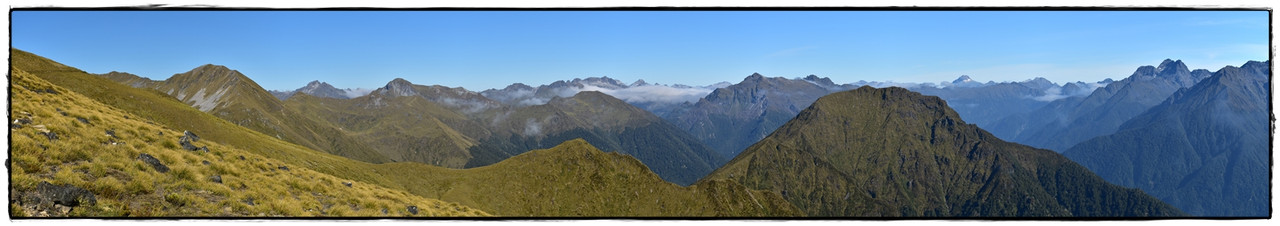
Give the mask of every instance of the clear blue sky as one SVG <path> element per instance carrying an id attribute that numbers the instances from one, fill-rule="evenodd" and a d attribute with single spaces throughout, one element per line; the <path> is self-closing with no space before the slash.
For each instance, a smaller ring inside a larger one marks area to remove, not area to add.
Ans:
<path id="1" fill-rule="evenodd" d="M 1042 76 L 1054 81 L 1091 81 L 1128 76 L 1137 66 L 1157 64 L 1165 58 L 1182 59 L 1189 67 L 1216 70 L 1224 66 L 1269 58 L 1268 16 L 1266 11 L 921 11 L 799 11 L 509 11 L 505 12 L 305 11 L 20 11 L 12 13 L 12 46 L 94 73 L 121 71 L 161 80 L 204 64 L 220 64 L 241 71 L 267 89 L 292 90 L 312 80 L 326 81 L 340 88 L 376 88 L 399 76 L 417 84 L 437 84 L 479 90 L 502 87 L 517 82 L 535 85 L 579 77 L 606 76 L 630 82 L 641 78 L 649 82 L 704 85 L 722 81 L 736 82 L 756 71 L 767 76 L 799 77 L 811 74 L 830 77 L 839 84 L 858 81 L 939 82 L 970 74 L 975 80 L 1019 81 Z"/>

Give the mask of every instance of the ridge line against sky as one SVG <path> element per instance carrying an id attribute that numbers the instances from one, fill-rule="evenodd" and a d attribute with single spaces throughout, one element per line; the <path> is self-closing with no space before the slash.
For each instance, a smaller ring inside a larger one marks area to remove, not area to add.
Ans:
<path id="1" fill-rule="evenodd" d="M 410 12 L 398 11 L 126 11 L 16 11 L 12 14 L 12 46 L 94 73 L 127 72 L 159 80 L 204 64 L 221 64 L 242 72 L 269 90 L 293 90 L 317 79 L 341 88 L 376 88 L 399 76 L 417 84 L 462 87 L 476 91 L 519 83 L 537 85 L 575 78 L 608 76 L 628 83 L 641 78 L 651 83 L 705 85 L 723 81 L 737 82 L 751 73 L 791 78 L 815 74 L 843 84 L 859 81 L 930 82 L 950 81 L 964 74 L 978 81 L 1021 81 L 1040 76 L 1057 83 L 1125 78 L 1138 66 L 1156 65 L 1166 58 L 1184 61 L 1190 69 L 1214 69 L 1270 59 L 1268 11 L 724 11 L 586 11 L 562 12 L 526 11 L 509 12 L 447 11 Z"/>

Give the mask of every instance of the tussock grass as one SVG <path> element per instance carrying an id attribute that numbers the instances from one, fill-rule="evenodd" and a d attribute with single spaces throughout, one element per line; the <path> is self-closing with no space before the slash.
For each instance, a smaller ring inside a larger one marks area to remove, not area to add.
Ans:
<path id="1" fill-rule="evenodd" d="M 488 214 L 474 209 L 429 208 L 446 202 L 413 195 L 378 186 L 336 177 L 287 163 L 280 162 L 236 147 L 203 140 L 196 142 L 197 146 L 209 146 L 210 153 L 183 150 L 175 143 L 183 131 L 137 120 L 142 118 L 105 105 L 67 89 L 49 83 L 23 69 L 19 64 L 10 70 L 11 109 L 9 121 L 30 117 L 32 122 L 11 130 L 12 192 L 32 191 L 40 181 L 45 181 L 58 185 L 67 184 L 86 189 L 96 195 L 97 205 L 76 207 L 66 215 L 72 216 L 306 216 L 382 216 L 380 209 L 358 208 L 364 206 L 383 206 L 397 208 L 413 205 L 432 215 L 482 216 Z M 170 169 L 169 173 L 161 173 L 136 158 L 142 153 L 153 155 Z M 11 203 L 11 216 L 33 216 L 16 203 Z M 40 127 L 57 134 L 57 140 L 51 140 L 41 133 Z M 348 188 L 339 182 L 355 182 L 361 189 Z M 213 175 L 221 175 L 224 183 L 216 183 L 208 178 Z M 247 205 L 240 200 L 254 198 L 254 205 Z M 393 212 L 392 216 L 404 216 L 408 213 Z M 105 134 L 109 129 L 114 131 L 114 137 Z M 289 171 L 279 170 L 278 166 L 287 166 Z M 84 123 L 76 118 L 85 118 L 90 123 Z M 248 160 L 241 160 L 235 156 L 245 156 Z"/>

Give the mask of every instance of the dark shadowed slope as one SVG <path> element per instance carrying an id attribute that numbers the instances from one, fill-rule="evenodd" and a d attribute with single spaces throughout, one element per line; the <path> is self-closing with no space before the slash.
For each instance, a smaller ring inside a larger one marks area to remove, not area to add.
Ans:
<path id="1" fill-rule="evenodd" d="M 1124 186 L 1137 187 L 1193 215 L 1206 216 L 1270 216 L 1269 175 L 1270 87 L 1269 64 L 1251 61 L 1239 68 L 1227 66 L 1193 87 L 1181 89 L 1159 105 L 1125 123 L 1117 133 L 1092 139 L 1081 143 L 1062 153 L 1109 181 Z"/>
<path id="2" fill-rule="evenodd" d="M 967 124 L 939 98 L 921 95 L 901 88 L 878 89 L 863 87 L 856 90 L 841 92 L 823 97 L 788 123 L 748 149 L 706 178 L 735 180 L 749 187 L 776 191 L 811 216 L 1049 216 L 1072 217 L 1119 216 L 1177 216 L 1182 212 L 1138 190 L 1111 185 L 1077 164 L 1054 152 L 1002 141 L 973 125 Z"/>

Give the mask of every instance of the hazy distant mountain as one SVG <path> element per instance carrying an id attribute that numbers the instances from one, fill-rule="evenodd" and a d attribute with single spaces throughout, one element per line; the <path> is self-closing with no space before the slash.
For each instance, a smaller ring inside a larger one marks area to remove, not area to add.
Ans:
<path id="1" fill-rule="evenodd" d="M 985 84 L 973 82 L 968 76 L 962 76 L 953 83 L 965 83 L 970 85 L 918 86 L 904 87 L 913 91 L 928 95 L 941 97 L 967 121 L 984 128 L 990 127 L 1001 120 L 1012 115 L 1025 114 L 1047 105 L 1050 101 L 1069 97 L 1084 96 L 1096 89 L 1107 84 L 1101 83 L 1087 83 L 1081 82 L 1069 83 L 1059 86 L 1044 78 L 1037 78 L 1021 82 L 1008 82 L 996 83 L 990 82 Z"/>
<path id="2" fill-rule="evenodd" d="M 370 92 L 370 90 L 362 89 L 338 89 L 327 83 L 316 80 L 309 83 L 305 86 L 292 91 L 284 91 L 268 90 L 271 94 L 281 100 L 285 100 L 297 93 L 305 93 L 312 96 L 328 98 L 343 99 L 348 99 L 366 95 Z"/>
<path id="3" fill-rule="evenodd" d="M 811 216 L 965 216 L 969 217 L 1022 216 L 1065 217 L 1178 216 L 1180 211 L 1136 189 L 1129 189 L 1109 184 L 1083 167 L 1054 152 L 1003 141 L 975 126 L 964 122 L 942 99 L 923 95 L 900 88 L 863 88 L 831 94 L 819 99 L 796 117 L 707 177 L 737 181 L 749 187 L 776 191 Z"/>
<path id="4" fill-rule="evenodd" d="M 723 156 L 735 156 L 748 146 L 763 138 L 775 129 L 794 117 L 800 111 L 820 97 L 837 90 L 852 88 L 848 85 L 836 85 L 828 79 L 811 76 L 807 79 L 788 79 L 780 77 L 766 77 L 757 73 L 749 76 L 739 83 L 715 90 L 695 103 L 682 110 L 676 111 L 663 117 L 680 128 L 688 131 Z"/>
<path id="5" fill-rule="evenodd" d="M 717 88 L 726 87 L 727 83 L 719 83 L 706 86 L 691 86 L 679 84 L 652 84 L 639 79 L 629 85 L 606 76 L 602 77 L 577 78 L 570 80 L 562 80 L 545 85 L 541 85 L 535 88 L 521 83 L 516 83 L 502 89 L 491 89 L 480 92 L 484 96 L 511 106 L 527 106 L 543 104 L 555 97 L 570 97 L 580 92 L 587 91 L 598 91 L 622 100 L 660 116 L 664 116 L 672 111 L 680 110 L 684 105 L 689 105 Z"/>
<path id="6" fill-rule="evenodd" d="M 1124 122 L 1158 104 L 1178 89 L 1192 86 L 1211 73 L 1206 70 L 1191 71 L 1180 61 L 1166 60 L 1157 67 L 1147 66 L 1139 67 L 1130 77 L 1109 84 L 1085 97 L 1070 97 L 1056 100 L 1037 110 L 1023 114 L 1012 115 L 988 127 L 994 134 L 1003 138 L 1032 146 L 1061 151 L 1077 143 L 1097 136 L 1111 134 Z"/>
<path id="7" fill-rule="evenodd" d="M 1192 87 L 1180 89 L 1164 101 L 1121 125 L 1117 133 L 1086 140 L 1062 153 L 1108 180 L 1119 185 L 1139 188 L 1193 215 L 1206 216 L 1269 216 L 1271 199 L 1269 195 L 1270 167 L 1270 83 L 1269 63 L 1251 61 L 1238 68 L 1229 66 L 1219 70 L 1210 77 Z"/>

